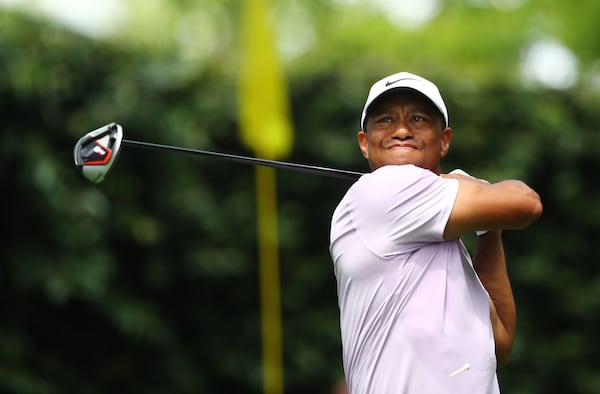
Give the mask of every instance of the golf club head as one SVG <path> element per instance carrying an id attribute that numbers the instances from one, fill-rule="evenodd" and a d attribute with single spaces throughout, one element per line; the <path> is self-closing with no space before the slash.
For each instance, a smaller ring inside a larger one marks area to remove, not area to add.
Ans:
<path id="1" fill-rule="evenodd" d="M 78 141 L 74 148 L 74 159 L 76 167 L 85 178 L 95 183 L 99 183 L 103 181 L 105 177 L 117 159 L 121 146 L 123 135 L 122 127 L 116 123 L 111 123 L 89 132 Z"/>

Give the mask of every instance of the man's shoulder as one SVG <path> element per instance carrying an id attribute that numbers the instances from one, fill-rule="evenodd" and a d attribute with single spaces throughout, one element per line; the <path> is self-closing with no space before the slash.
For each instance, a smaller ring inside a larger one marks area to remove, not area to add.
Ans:
<path id="1" fill-rule="evenodd" d="M 405 165 L 389 165 L 381 167 L 374 171 L 364 175 L 356 182 L 349 189 L 340 203 L 345 206 L 358 204 L 362 206 L 366 205 L 369 206 L 378 205 L 392 200 L 398 202 L 406 199 L 409 200 L 428 190 L 438 189 L 442 185 L 437 182 L 444 179 L 430 171 L 411 164 Z"/>
<path id="2" fill-rule="evenodd" d="M 403 165 L 389 165 L 383 166 L 368 174 L 366 174 L 366 177 L 381 178 L 389 177 L 390 176 L 394 177 L 398 176 L 409 177 L 437 176 L 432 172 L 426 169 L 417 166 L 412 164 L 405 164 Z"/>
<path id="3" fill-rule="evenodd" d="M 416 165 L 412 164 L 403 164 L 401 165 L 386 165 L 374 170 L 371 174 L 391 172 L 408 172 L 421 173 L 430 172 L 430 171 Z"/>
<path id="4" fill-rule="evenodd" d="M 441 179 L 438 175 L 426 169 L 410 164 L 404 165 L 387 165 L 379 168 L 370 173 L 363 175 L 356 184 L 359 187 L 366 187 L 370 189 L 384 187 L 388 188 L 394 185 L 402 187 L 422 179 L 428 179 L 433 182 L 437 179 Z"/>

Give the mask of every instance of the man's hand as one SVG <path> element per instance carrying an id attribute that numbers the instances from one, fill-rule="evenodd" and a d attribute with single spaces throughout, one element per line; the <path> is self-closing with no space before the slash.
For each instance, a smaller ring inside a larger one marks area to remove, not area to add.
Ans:
<path id="1" fill-rule="evenodd" d="M 447 174 L 441 174 L 442 177 L 447 178 L 461 179 L 473 182 L 476 182 L 485 184 L 489 184 L 489 182 L 483 179 L 476 178 L 472 176 L 466 172 L 460 169 L 455 169 L 453 170 Z"/>

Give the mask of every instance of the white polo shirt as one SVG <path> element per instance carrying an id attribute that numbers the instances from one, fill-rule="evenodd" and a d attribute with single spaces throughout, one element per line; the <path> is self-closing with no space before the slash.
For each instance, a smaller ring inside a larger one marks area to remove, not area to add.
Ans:
<path id="1" fill-rule="evenodd" d="M 474 271 L 469 254 L 460 240 L 444 241 L 443 234 L 458 191 L 458 181 L 442 178 L 431 172 L 412 165 L 383 167 L 360 178 L 348 191 L 332 215 L 330 249 L 337 281 L 344 369 L 350 394 L 499 394 L 496 372 L 495 348 L 490 318 L 488 294 Z"/>

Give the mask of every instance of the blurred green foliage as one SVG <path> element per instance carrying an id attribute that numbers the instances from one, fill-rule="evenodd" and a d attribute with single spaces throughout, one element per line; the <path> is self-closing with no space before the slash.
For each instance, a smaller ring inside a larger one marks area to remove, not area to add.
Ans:
<path id="1" fill-rule="evenodd" d="M 0 100 L 2 111 L 0 151 L 4 201 L 0 274 L 2 317 L 0 325 L 0 390 L 13 393 L 189 393 L 262 392 L 254 179 L 254 169 L 236 164 L 125 148 L 115 169 L 102 185 L 91 185 L 77 176 L 72 164 L 72 146 L 83 133 L 115 120 L 123 125 L 127 138 L 249 155 L 238 140 L 236 86 L 237 82 L 239 7 L 237 2 L 178 2 L 169 5 L 169 19 L 150 27 L 161 9 L 148 8 L 126 29 L 108 40 L 92 40 L 44 20 L 5 10 L 0 10 Z M 600 323 L 600 280 L 595 243 L 599 236 L 600 204 L 596 173 L 600 168 L 599 87 L 593 83 L 600 51 L 595 29 L 600 6 L 596 1 L 580 1 L 577 6 L 536 0 L 511 8 L 494 8 L 492 4 L 518 4 L 510 1 L 446 1 L 438 16 L 422 29 L 404 30 L 359 1 L 300 3 L 282 0 L 274 2 L 284 49 L 297 143 L 289 161 L 366 171 L 355 140 L 360 110 L 371 82 L 400 69 L 416 72 L 437 81 L 449 106 L 454 141 L 444 169 L 462 168 L 487 180 L 522 178 L 540 192 L 546 209 L 541 220 L 525 232 L 505 232 L 505 246 L 519 314 L 519 325 L 512 363 L 498 374 L 505 393 L 600 393 L 599 345 L 594 336 Z M 349 183 L 278 170 L 282 305 L 286 393 L 328 393 L 342 372 L 335 282 L 327 249 L 330 215 Z M 524 86 L 519 79 L 519 62 L 529 41 L 552 34 L 578 54 L 581 82 L 567 91 Z"/>

